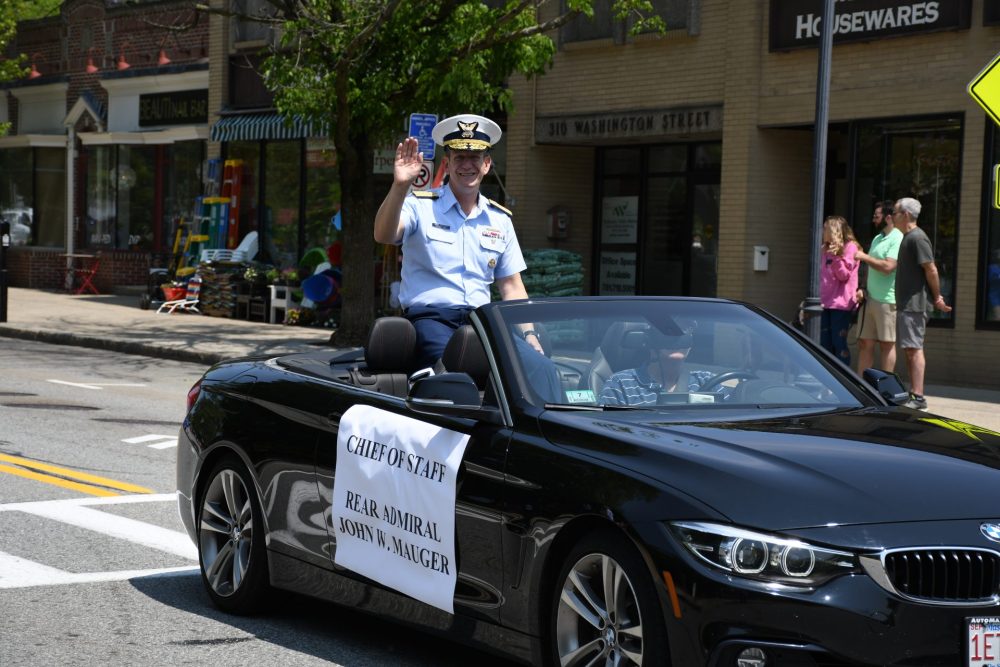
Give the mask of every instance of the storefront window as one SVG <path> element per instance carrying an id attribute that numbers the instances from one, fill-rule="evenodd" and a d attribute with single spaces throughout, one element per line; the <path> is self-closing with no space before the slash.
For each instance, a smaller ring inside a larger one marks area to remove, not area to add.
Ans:
<path id="1" fill-rule="evenodd" d="M 597 293 L 601 295 L 632 295 L 637 293 L 637 276 L 639 229 L 639 203 L 642 157 L 641 148 L 613 148 L 600 151 L 599 206 L 600 225 Z"/>
<path id="2" fill-rule="evenodd" d="M 33 149 L 29 147 L 0 149 L 0 216 L 11 225 L 11 245 L 30 245 L 34 243 L 33 178 Z"/>
<path id="3" fill-rule="evenodd" d="M 112 178 L 116 156 L 116 146 L 95 146 L 87 148 L 87 184 L 86 245 L 91 248 L 114 247 L 114 233 L 116 214 L 116 206 L 115 202 L 116 192 Z"/>
<path id="4" fill-rule="evenodd" d="M 853 225 L 861 240 L 866 243 L 871 236 L 870 221 L 874 202 L 885 199 L 894 200 L 912 196 L 921 202 L 922 210 L 918 223 L 930 238 L 934 251 L 936 265 L 940 275 L 941 291 L 949 304 L 954 304 L 959 196 L 960 157 L 962 125 L 959 118 L 864 123 L 857 127 L 857 175 L 854 186 Z M 951 322 L 953 315 L 934 311 L 931 315 L 932 320 Z"/>
<path id="5" fill-rule="evenodd" d="M 1000 164 L 1000 131 L 987 119 L 987 149 L 985 153 L 985 168 L 983 197 L 984 211 L 981 239 L 982 260 L 980 264 L 979 291 L 981 295 L 977 324 L 986 324 L 991 328 L 1000 328 L 1000 211 L 993 206 L 995 187 L 993 174 L 995 165 Z"/>
<path id="6" fill-rule="evenodd" d="M 190 195 L 192 178 L 197 179 L 197 165 L 190 165 L 187 155 L 173 153 L 168 146 L 111 145 L 86 147 L 86 229 L 85 246 L 96 249 L 109 248 L 151 251 L 172 243 L 173 238 L 163 239 L 161 234 L 172 232 L 170 227 L 163 227 L 159 215 L 168 216 L 173 207 L 184 206 L 183 198 L 189 195 L 191 203 L 186 204 L 189 211 L 196 195 Z M 157 176 L 157 157 L 166 165 Z M 162 194 L 164 202 L 156 200 Z"/>
<path id="7" fill-rule="evenodd" d="M 240 141 L 226 144 L 226 154 L 227 160 L 242 160 L 242 179 L 238 215 L 239 223 L 238 232 L 240 239 L 251 231 L 259 231 L 257 208 L 258 202 L 257 193 L 258 181 L 260 177 L 261 155 L 261 142 L 253 141 Z"/>
<path id="8" fill-rule="evenodd" d="M 65 150 L 61 148 L 38 148 L 24 147 L 0 150 L 0 214 L 11 226 L 11 245 L 24 245 L 58 247 L 63 246 L 65 235 Z"/>
<path id="9" fill-rule="evenodd" d="M 340 207 L 340 186 L 335 151 L 331 140 L 309 139 L 306 144 L 306 189 L 305 234 L 305 250 L 316 246 L 327 248 L 339 239 L 339 221 L 337 217 Z"/>
<path id="10" fill-rule="evenodd" d="M 187 141 L 165 146 L 166 159 L 163 171 L 164 187 L 164 212 L 167 236 L 163 239 L 166 246 L 172 245 L 177 222 L 182 219 L 186 221 L 191 221 L 196 213 L 197 197 L 202 194 L 201 170 L 204 158 L 205 145 L 204 141 Z"/>
<path id="11" fill-rule="evenodd" d="M 35 179 L 37 196 L 34 203 L 35 219 L 33 245 L 55 247 L 63 246 L 65 239 L 66 209 L 66 153 L 64 148 L 35 148 Z"/>
<path id="12" fill-rule="evenodd" d="M 293 265 L 299 257 L 298 240 L 301 176 L 301 158 L 302 140 L 291 141 L 270 141 L 266 143 L 264 214 L 263 222 L 265 230 L 264 237 L 270 262 L 282 266 Z"/>
<path id="13" fill-rule="evenodd" d="M 154 231 L 155 147 L 122 145 L 118 149 L 118 163 L 114 171 L 113 178 L 117 193 L 116 247 L 137 250 L 149 250 L 153 249 Z"/>

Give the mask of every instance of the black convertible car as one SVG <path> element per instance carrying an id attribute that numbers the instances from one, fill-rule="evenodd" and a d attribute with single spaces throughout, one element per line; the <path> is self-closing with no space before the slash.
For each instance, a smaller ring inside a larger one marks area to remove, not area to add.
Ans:
<path id="1" fill-rule="evenodd" d="M 864 382 L 797 332 L 753 306 L 719 300 L 668 298 L 574 298 L 502 302 L 483 306 L 454 334 L 440 363 L 433 369 L 412 369 L 414 331 L 404 318 L 379 318 L 365 348 L 216 364 L 191 390 L 178 450 L 177 477 L 181 517 L 199 549 L 204 583 L 214 603 L 230 613 L 260 612 L 275 588 L 311 595 L 425 628 L 530 664 L 763 667 L 773 665 L 1000 665 L 1000 433 L 897 406 L 907 398 L 895 376 L 868 370 Z M 544 355 L 522 339 L 528 330 L 540 334 Z"/>

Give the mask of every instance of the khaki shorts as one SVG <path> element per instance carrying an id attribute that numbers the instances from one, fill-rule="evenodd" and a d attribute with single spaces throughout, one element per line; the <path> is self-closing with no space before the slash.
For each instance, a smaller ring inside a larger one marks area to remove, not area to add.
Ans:
<path id="1" fill-rule="evenodd" d="M 869 340 L 876 340 L 880 342 L 896 342 L 896 305 L 892 303 L 884 303 L 873 299 L 869 299 L 863 304 L 864 312 L 859 338 Z"/>
<path id="2" fill-rule="evenodd" d="M 929 315 L 925 312 L 897 311 L 897 316 L 898 346 L 904 349 L 921 349 L 923 348 L 926 325 Z"/>

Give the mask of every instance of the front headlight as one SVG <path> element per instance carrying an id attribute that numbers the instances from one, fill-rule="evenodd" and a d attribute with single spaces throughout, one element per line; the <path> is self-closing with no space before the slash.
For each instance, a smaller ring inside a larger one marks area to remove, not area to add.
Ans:
<path id="1" fill-rule="evenodd" d="M 837 576 L 860 571 L 856 557 L 850 553 L 821 548 L 796 540 L 737 528 L 729 525 L 698 522 L 673 522 L 668 524 L 675 538 L 701 561 L 735 575 L 766 582 L 808 587 L 817 586 Z"/>

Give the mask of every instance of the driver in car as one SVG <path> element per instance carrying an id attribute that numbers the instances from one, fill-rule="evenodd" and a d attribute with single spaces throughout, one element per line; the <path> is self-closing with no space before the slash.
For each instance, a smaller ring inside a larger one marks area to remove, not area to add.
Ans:
<path id="1" fill-rule="evenodd" d="M 717 374 L 711 371 L 687 368 L 686 360 L 693 345 L 693 326 L 670 333 L 665 333 L 651 327 L 645 333 L 645 346 L 649 351 L 649 360 L 645 365 L 617 372 L 610 376 L 602 387 L 598 401 L 602 405 L 640 406 L 645 405 L 655 405 L 662 402 L 662 394 L 686 394 L 694 392 L 719 395 L 718 401 L 725 400 L 734 388 L 720 384 L 713 388 L 702 389 L 703 384 Z"/>

